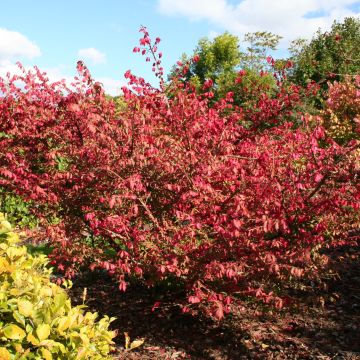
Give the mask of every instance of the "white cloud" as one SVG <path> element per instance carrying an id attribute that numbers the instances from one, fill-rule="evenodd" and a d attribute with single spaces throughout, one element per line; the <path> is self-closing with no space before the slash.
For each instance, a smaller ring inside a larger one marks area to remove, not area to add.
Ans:
<path id="1" fill-rule="evenodd" d="M 188 18 L 192 21 L 207 21 L 217 26 L 222 29 L 227 30 L 241 37 L 247 32 L 262 31 L 270 31 L 284 37 L 283 46 L 287 45 L 289 41 L 299 37 L 309 38 L 320 28 L 325 31 L 330 28 L 334 20 L 341 20 L 347 16 L 359 16 L 360 14 L 350 9 L 351 5 L 360 3 L 355 0 L 299 0 L 295 1 L 287 0 L 243 0 L 236 3 L 225 0 L 158 0 L 158 10 L 163 14 L 169 16 L 183 16 Z"/>
<path id="2" fill-rule="evenodd" d="M 220 35 L 220 33 L 216 31 L 212 30 L 210 30 L 207 37 L 212 40 L 216 37 Z"/>
<path id="3" fill-rule="evenodd" d="M 106 93 L 113 96 L 117 96 L 121 94 L 122 92 L 121 88 L 127 84 L 123 81 L 121 81 L 113 78 L 107 77 L 103 77 L 101 78 L 96 78 L 96 81 L 98 81 L 103 84 L 103 87 Z"/>
<path id="4" fill-rule="evenodd" d="M 71 83 L 74 82 L 75 70 L 74 72 L 74 76 L 66 75 L 63 71 L 63 65 L 58 67 L 46 68 L 41 68 L 40 71 L 48 78 L 50 83 L 57 82 L 65 79 L 66 86 L 71 87 Z M 19 68 L 18 64 L 8 60 L 0 61 L 0 78 L 6 79 L 8 73 L 11 76 L 16 75 L 20 75 L 20 76 L 24 75 L 23 70 Z M 23 68 L 26 72 L 30 71 L 34 71 L 34 67 L 29 65 L 24 65 L 23 63 Z M 18 86 L 21 86 L 22 82 L 17 82 Z"/>
<path id="5" fill-rule="evenodd" d="M 0 61 L 0 77 L 5 78 L 8 72 L 9 73 L 12 75 L 17 75 L 21 74 L 21 72 L 19 68 L 16 64 L 11 62 L 7 60 L 2 60 L 4 61 Z"/>
<path id="6" fill-rule="evenodd" d="M 48 78 L 51 83 L 63 80 L 65 80 L 66 85 L 70 88 L 72 83 L 74 82 L 74 76 L 77 75 L 74 67 L 74 72 L 71 76 L 63 70 L 65 70 L 63 66 L 57 66 L 59 67 L 45 68 L 41 68 L 40 70 L 46 73 L 46 77 Z M 122 93 L 121 89 L 126 83 L 126 82 L 109 77 L 95 77 L 93 80 L 102 83 L 104 89 L 107 94 L 114 96 L 120 95 Z M 14 75 L 21 75 L 23 74 L 22 70 L 18 66 L 18 65 L 10 61 L 6 60 L 7 61 L 0 61 L 0 77 L 5 78 L 9 72 L 11 76 Z M 25 71 L 33 70 L 33 66 L 25 65 L 24 67 Z"/>
<path id="7" fill-rule="evenodd" d="M 33 58 L 41 55 L 40 49 L 36 44 L 20 33 L 15 31 L 11 31 L 6 29 L 0 28 L 0 77 L 6 78 L 7 74 L 14 75 L 23 75 L 22 71 L 15 62 L 22 58 L 32 59 Z M 50 82 L 56 82 L 64 79 L 67 86 L 71 87 L 71 83 L 75 82 L 73 77 L 77 75 L 74 65 L 74 70 L 71 76 L 64 66 L 60 66 L 49 68 L 41 68 L 40 71 L 45 72 Z M 94 64 L 106 63 L 106 55 L 95 48 L 85 48 L 78 51 L 78 55 L 81 59 L 90 61 Z M 102 78 L 95 78 L 95 81 L 98 81 L 102 83 L 106 93 L 112 95 L 117 95 L 121 94 L 121 87 L 125 85 L 125 83 L 110 77 L 104 77 Z M 33 69 L 32 66 L 24 65 L 26 71 Z"/>
<path id="8" fill-rule="evenodd" d="M 93 64 L 98 64 L 105 63 L 106 61 L 106 55 L 98 50 L 94 48 L 84 48 L 86 49 L 81 49 L 78 51 L 78 55 L 81 59 L 82 60 L 88 60 L 92 61 Z"/>
<path id="9" fill-rule="evenodd" d="M 30 41 L 27 37 L 22 34 L 18 32 L 0 28 L 0 61 L 4 61 L 13 59 L 18 60 L 19 57 L 25 57 L 31 59 L 41 55 L 40 49 L 34 42 Z"/>

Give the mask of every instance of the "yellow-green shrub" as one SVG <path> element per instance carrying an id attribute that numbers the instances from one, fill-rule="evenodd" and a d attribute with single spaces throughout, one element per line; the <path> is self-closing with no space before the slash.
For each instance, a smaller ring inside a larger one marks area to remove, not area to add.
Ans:
<path id="1" fill-rule="evenodd" d="M 78 360 L 83 359 L 111 359 L 109 353 L 112 349 L 115 332 L 107 330 L 113 318 L 105 317 L 96 322 L 97 313 L 85 312 L 84 305 L 72 307 L 71 302 L 65 290 L 50 281 L 51 270 L 46 268 L 48 261 L 45 255 L 33 256 L 28 253 L 26 247 L 17 245 L 19 238 L 17 234 L 11 231 L 11 226 L 0 212 L 0 360 L 27 359 L 74 359 Z"/>

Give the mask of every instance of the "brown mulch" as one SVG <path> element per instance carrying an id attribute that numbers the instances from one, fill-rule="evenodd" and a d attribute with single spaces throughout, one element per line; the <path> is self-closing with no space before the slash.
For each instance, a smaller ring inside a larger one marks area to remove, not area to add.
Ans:
<path id="1" fill-rule="evenodd" d="M 117 318 L 112 327 L 118 331 L 115 359 L 214 359 L 218 360 L 239 359 L 360 359 L 360 246 L 340 248 L 330 254 L 332 268 L 336 271 L 321 283 L 321 291 L 318 285 L 310 284 L 291 294 L 296 305 L 279 313 L 255 303 L 237 307 L 234 312 L 219 323 L 201 316 L 194 317 L 181 313 L 177 302 L 181 297 L 181 293 L 176 294 L 165 289 L 148 289 L 140 285 L 132 285 L 125 293 L 120 291 L 111 279 L 103 274 L 88 274 L 74 281 L 74 285 L 70 292 L 74 303 L 82 303 L 83 288 L 87 288 L 87 304 L 91 310 Z M 128 333 L 131 340 L 144 339 L 143 345 L 131 351 L 124 350 L 124 332 Z M 161 301 L 160 307 L 153 309 L 154 302 Z"/>

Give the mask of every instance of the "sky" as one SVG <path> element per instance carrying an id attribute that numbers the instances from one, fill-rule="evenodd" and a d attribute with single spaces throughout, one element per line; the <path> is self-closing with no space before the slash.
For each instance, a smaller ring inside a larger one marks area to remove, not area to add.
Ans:
<path id="1" fill-rule="evenodd" d="M 76 75 L 76 64 L 78 60 L 83 60 L 96 80 L 102 82 L 107 93 L 117 95 L 125 83 L 124 74 L 129 68 L 135 74 L 153 83 L 151 64 L 145 62 L 145 58 L 131 50 L 139 44 L 140 34 L 138 30 L 142 24 L 147 27 L 152 38 L 161 37 L 160 50 L 163 54 L 163 64 L 166 74 L 183 53 L 191 54 L 200 38 L 207 37 L 212 38 L 226 31 L 238 36 L 241 40 L 245 33 L 257 31 L 270 31 L 283 37 L 280 46 L 280 53 L 284 54 L 291 40 L 301 37 L 310 38 L 320 28 L 324 31 L 329 30 L 334 20 L 341 21 L 347 16 L 360 17 L 360 1 L 348 0 L 60 0 L 0 0 L 0 76 L 4 76 L 7 72 L 14 73 L 19 72 L 15 64 L 19 60 L 27 69 L 35 65 L 47 73 L 52 82 L 63 78 L 69 81 Z"/>

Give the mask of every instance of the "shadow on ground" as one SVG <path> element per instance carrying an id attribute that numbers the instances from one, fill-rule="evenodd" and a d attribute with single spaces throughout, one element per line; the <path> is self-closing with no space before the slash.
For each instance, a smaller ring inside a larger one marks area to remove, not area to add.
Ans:
<path id="1" fill-rule="evenodd" d="M 340 248 L 329 254 L 332 267 L 337 275 L 322 281 L 322 291 L 317 287 L 308 286 L 302 291 L 292 295 L 297 305 L 291 309 L 283 310 L 280 314 L 256 305 L 239 306 L 234 313 L 219 323 L 201 316 L 195 317 L 182 313 L 178 305 L 182 293 L 175 294 L 164 289 L 155 291 L 140 285 L 132 285 L 125 293 L 121 292 L 109 277 L 100 273 L 86 274 L 75 280 L 70 294 L 74 303 L 81 303 L 83 288 L 87 288 L 87 304 L 91 310 L 117 318 L 112 327 L 118 330 L 116 359 L 214 359 L 218 360 L 237 359 L 360 359 L 360 246 Z M 124 350 L 124 337 L 123 332 L 127 332 L 132 340 L 144 338 L 144 345 L 130 352 Z M 156 301 L 161 301 L 160 307 L 152 309 Z"/>

